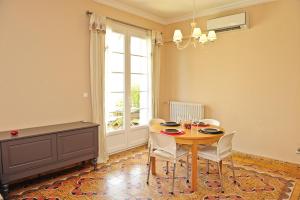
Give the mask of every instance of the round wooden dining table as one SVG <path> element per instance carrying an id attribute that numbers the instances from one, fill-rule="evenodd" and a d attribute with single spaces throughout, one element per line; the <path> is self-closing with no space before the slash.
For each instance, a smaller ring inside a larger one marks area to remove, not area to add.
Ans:
<path id="1" fill-rule="evenodd" d="M 198 128 L 193 126 L 192 127 L 191 129 L 187 129 L 180 127 L 182 126 L 174 127 L 169 127 L 163 126 L 159 124 L 155 124 L 149 127 L 150 131 L 156 133 L 161 134 L 161 131 L 163 131 L 168 128 L 175 128 L 184 131 L 184 134 L 180 135 L 176 135 L 174 136 L 177 144 L 179 144 L 188 145 L 190 149 L 192 158 L 192 163 L 191 184 L 191 188 L 192 192 L 196 192 L 197 190 L 198 168 L 198 152 L 200 148 L 198 148 L 199 144 L 212 144 L 218 141 L 223 134 L 205 134 L 198 131 L 199 129 L 200 128 L 217 128 L 224 132 L 224 130 L 222 127 L 218 127 L 210 125 L 205 127 L 199 127 Z M 156 167 L 155 158 L 151 156 L 151 164 L 152 162 L 151 170 L 153 175 L 157 174 L 156 173 Z"/>

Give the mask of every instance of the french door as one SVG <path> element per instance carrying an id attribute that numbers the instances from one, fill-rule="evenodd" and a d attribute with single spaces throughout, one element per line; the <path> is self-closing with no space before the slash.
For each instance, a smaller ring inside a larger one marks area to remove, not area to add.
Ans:
<path id="1" fill-rule="evenodd" d="M 107 144 L 108 152 L 113 153 L 137 146 L 147 142 L 148 134 L 147 124 L 152 114 L 151 103 L 151 43 L 149 31 L 111 21 L 109 24 L 106 36 L 105 93 L 105 114 L 106 122 Z"/>

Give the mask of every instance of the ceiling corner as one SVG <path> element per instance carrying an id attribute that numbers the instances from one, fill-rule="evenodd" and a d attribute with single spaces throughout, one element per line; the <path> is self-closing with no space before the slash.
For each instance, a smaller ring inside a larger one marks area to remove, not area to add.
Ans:
<path id="1" fill-rule="evenodd" d="M 143 10 L 133 7 L 117 1 L 115 0 L 92 0 L 98 3 L 102 4 L 118 9 L 138 16 L 155 22 L 161 24 L 166 25 L 167 23 L 165 19 L 158 16 L 152 14 Z"/>

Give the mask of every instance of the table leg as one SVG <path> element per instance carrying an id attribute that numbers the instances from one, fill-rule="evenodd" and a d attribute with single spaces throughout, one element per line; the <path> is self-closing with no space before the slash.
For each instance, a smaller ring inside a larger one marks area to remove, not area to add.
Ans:
<path id="1" fill-rule="evenodd" d="M 197 168 L 198 170 L 197 161 L 197 155 L 198 153 L 197 144 L 193 144 L 191 149 L 192 157 L 192 184 L 191 188 L 192 192 L 196 192 L 197 190 L 197 180 L 198 172 Z"/>
<path id="2" fill-rule="evenodd" d="M 150 160 L 151 158 L 151 169 L 152 175 L 156 175 L 156 161 L 155 157 L 151 157 Z"/>

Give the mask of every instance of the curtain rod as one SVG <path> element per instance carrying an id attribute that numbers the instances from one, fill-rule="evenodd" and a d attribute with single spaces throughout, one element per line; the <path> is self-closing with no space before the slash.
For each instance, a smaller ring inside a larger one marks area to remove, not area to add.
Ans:
<path id="1" fill-rule="evenodd" d="M 109 17 L 106 17 L 107 19 L 117 22 L 125 24 L 131 26 L 145 30 L 151 31 L 151 29 L 150 29 L 136 25 L 132 24 L 119 20 Z M 88 10 L 87 9 L 86 14 L 89 16 L 93 14 L 93 12 L 92 12 Z"/>

